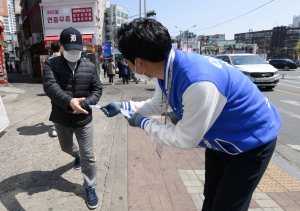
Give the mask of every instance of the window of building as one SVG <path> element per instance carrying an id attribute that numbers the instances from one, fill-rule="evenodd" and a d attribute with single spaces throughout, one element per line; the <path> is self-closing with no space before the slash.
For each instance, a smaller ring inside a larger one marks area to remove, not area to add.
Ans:
<path id="1" fill-rule="evenodd" d="M 106 40 L 110 40 L 110 35 L 106 35 L 105 38 L 106 36 Z"/>
<path id="2" fill-rule="evenodd" d="M 120 11 L 117 11 L 117 16 L 121 16 Z"/>

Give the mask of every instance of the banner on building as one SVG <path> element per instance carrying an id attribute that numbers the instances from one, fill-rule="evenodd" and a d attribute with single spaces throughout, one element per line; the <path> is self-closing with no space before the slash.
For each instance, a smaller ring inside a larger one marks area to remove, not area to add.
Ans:
<path id="1" fill-rule="evenodd" d="M 107 57 L 111 57 L 111 43 L 109 42 L 104 42 L 103 44 L 102 42 L 103 56 Z"/>
<path id="2" fill-rule="evenodd" d="M 69 27 L 90 26 L 96 26 L 95 9 L 95 4 L 93 3 L 88 3 L 83 5 L 81 4 L 77 4 L 76 6 L 76 3 L 72 5 L 50 6 L 41 4 L 43 7 L 44 29 L 51 28 L 65 28 Z"/>
<path id="3" fill-rule="evenodd" d="M 0 97 L 0 132 L 2 132 L 9 124 L 9 120 L 4 106 L 1 96 Z"/>
<path id="4" fill-rule="evenodd" d="M 0 0 L 0 16 L 9 16 L 8 11 L 7 0 Z"/>

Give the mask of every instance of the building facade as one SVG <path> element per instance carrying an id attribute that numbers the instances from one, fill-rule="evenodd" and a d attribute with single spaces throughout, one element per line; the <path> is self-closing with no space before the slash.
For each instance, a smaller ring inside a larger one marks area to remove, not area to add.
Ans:
<path id="1" fill-rule="evenodd" d="M 267 58 L 283 58 L 296 59 L 297 57 L 296 47 L 297 43 L 300 38 L 300 27 L 295 27 L 279 26 L 275 27 L 271 30 L 256 31 L 252 31 L 244 33 L 235 34 L 234 37 L 236 41 L 235 49 L 239 49 L 245 45 L 252 44 L 257 44 L 256 54 L 267 54 Z"/>
<path id="2" fill-rule="evenodd" d="M 3 18 L 3 22 L 5 26 L 4 33 L 15 33 L 17 32 L 16 23 L 15 15 L 14 4 L 12 0 L 7 0 L 8 14 L 8 16 L 6 17 L 4 16 Z"/>
<path id="3" fill-rule="evenodd" d="M 21 66 L 24 74 L 32 75 L 38 78 L 42 78 L 42 72 L 43 62 L 51 55 L 50 46 L 51 42 L 55 41 L 59 41 L 59 36 L 62 30 L 69 27 L 73 27 L 79 30 L 83 36 L 84 52 L 83 52 L 89 60 L 95 64 L 99 71 L 99 57 L 103 34 L 104 12 L 107 5 L 107 0 L 88 0 L 84 1 L 76 0 L 19 0 L 20 10 L 20 25 L 18 32 L 20 47 L 20 56 L 22 60 Z"/>
<path id="4" fill-rule="evenodd" d="M 114 33 L 117 28 L 121 26 L 121 24 L 126 23 L 128 23 L 128 10 L 125 9 L 119 5 L 115 4 L 110 4 L 106 10 L 105 13 L 105 41 L 108 42 L 112 42 Z"/>
<path id="5" fill-rule="evenodd" d="M 293 23 L 291 27 L 299 27 L 300 29 L 300 15 L 298 16 L 294 15 L 293 18 Z"/>

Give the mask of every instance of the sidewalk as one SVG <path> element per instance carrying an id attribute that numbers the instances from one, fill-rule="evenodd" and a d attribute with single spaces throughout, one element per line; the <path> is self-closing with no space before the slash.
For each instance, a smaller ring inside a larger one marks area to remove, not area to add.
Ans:
<path id="1" fill-rule="evenodd" d="M 197 148 L 193 150 L 181 150 L 165 146 L 163 151 L 163 155 L 161 159 L 156 155 L 156 144 L 140 129 L 127 126 L 127 161 L 128 210 L 134 211 L 151 210 L 159 211 L 160 210 L 192 210 L 201 210 L 204 197 L 203 190 L 205 179 L 205 160 L 204 155 L 205 149 L 201 148 Z M 249 211 L 300 211 L 300 181 L 295 178 L 284 171 L 279 167 L 275 163 L 271 162 L 268 167 L 252 198 Z M 138 97 L 143 98 L 143 96 L 136 96 L 138 92 L 126 92 L 126 98 L 123 100 L 131 100 Z M 103 79 L 104 83 L 107 80 Z"/>
<path id="2" fill-rule="evenodd" d="M 151 210 L 155 211 L 188 210 L 201 210 L 203 199 L 204 169 L 204 149 L 200 148 L 188 151 L 165 147 L 161 159 L 156 155 L 155 144 L 141 129 L 130 127 L 124 117 L 120 115 L 113 118 L 107 118 L 100 110 L 93 110 L 94 124 L 94 137 L 95 151 L 97 155 L 97 192 L 99 199 L 99 207 L 94 210 L 109 211 L 138 211 Z M 57 138 L 50 137 L 52 124 L 48 119 L 51 110 L 50 101 L 44 94 L 40 81 L 34 81 L 15 75 L 14 88 L 25 90 L 24 92 L 4 94 L 2 98 L 11 124 L 4 132 L 0 133 L 0 153 L 1 157 L 0 168 L 0 210 L 35 210 L 39 211 L 82 210 L 89 210 L 86 205 L 81 172 L 73 169 L 73 158 L 62 152 L 59 146 Z M 255 192 L 250 205 L 249 211 L 293 211 L 300 210 L 300 181 L 285 172 L 272 162 Z M 130 80 L 129 85 L 123 85 L 121 79 L 115 76 L 115 85 L 109 85 L 108 78 L 102 78 L 103 86 L 103 94 L 98 104 L 102 105 L 108 102 L 114 102 L 134 100 L 144 100 L 152 97 L 154 92 L 155 84 L 151 82 L 147 84 L 136 84 Z M 21 84 L 20 79 L 24 79 Z"/>

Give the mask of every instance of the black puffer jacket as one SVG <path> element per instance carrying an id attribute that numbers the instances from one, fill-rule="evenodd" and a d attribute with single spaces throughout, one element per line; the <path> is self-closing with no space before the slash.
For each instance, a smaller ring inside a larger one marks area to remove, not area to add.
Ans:
<path id="1" fill-rule="evenodd" d="M 102 94 L 102 84 L 99 78 L 94 64 L 87 60 L 81 58 L 77 63 L 74 75 L 66 60 L 62 55 L 45 61 L 43 69 L 43 87 L 46 94 L 51 100 L 52 106 L 52 111 L 49 120 L 67 127 L 81 127 L 92 121 L 92 111 L 89 107 L 89 105 L 96 105 Z M 81 107 L 89 112 L 88 114 L 72 114 L 73 111 L 69 104 L 72 98 L 80 98 L 85 97 L 87 101 L 81 102 Z"/>

